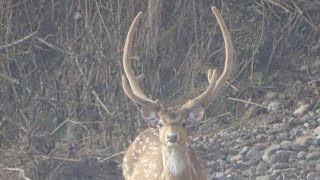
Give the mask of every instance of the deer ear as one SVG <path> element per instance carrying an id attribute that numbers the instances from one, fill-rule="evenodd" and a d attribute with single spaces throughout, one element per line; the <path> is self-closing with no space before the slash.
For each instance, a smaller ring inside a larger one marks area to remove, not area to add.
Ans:
<path id="1" fill-rule="evenodd" d="M 157 115 L 156 111 L 153 110 L 147 107 L 143 106 L 141 108 L 141 113 L 144 120 L 148 122 L 151 126 L 155 126 L 158 123 L 159 119 L 158 115 Z"/>
<path id="2" fill-rule="evenodd" d="M 190 112 L 188 117 L 187 120 L 187 121 L 192 123 L 193 122 L 197 122 L 201 120 L 204 114 L 204 108 L 200 107 L 194 107 Z"/>

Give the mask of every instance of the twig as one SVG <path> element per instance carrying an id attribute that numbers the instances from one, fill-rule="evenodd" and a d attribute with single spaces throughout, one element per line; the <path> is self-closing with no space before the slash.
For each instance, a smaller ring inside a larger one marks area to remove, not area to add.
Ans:
<path id="1" fill-rule="evenodd" d="M 52 159 L 60 160 L 65 161 L 75 162 L 79 162 L 82 160 L 75 159 L 71 159 L 59 157 L 46 156 L 40 155 L 38 157 L 42 158 L 43 160 Z"/>
<path id="2" fill-rule="evenodd" d="M 114 157 L 124 154 L 126 151 L 122 151 L 117 153 L 116 153 L 103 159 L 98 162 L 101 163 Z"/>
<path id="3" fill-rule="evenodd" d="M 20 39 L 15 41 L 8 44 L 7 44 L 0 46 L 0 50 L 8 48 L 16 45 L 25 41 L 29 39 L 37 33 L 37 31 L 34 32 Z"/>
<path id="4" fill-rule="evenodd" d="M 265 19 L 264 14 L 263 14 L 261 25 L 261 30 L 259 39 L 258 44 L 257 44 L 255 49 L 254 49 L 250 58 L 245 64 L 233 78 L 233 79 L 229 81 L 231 85 L 241 74 L 242 74 L 244 70 L 246 70 L 249 64 L 251 63 L 252 67 L 251 65 L 251 73 L 250 78 L 252 82 L 253 71 L 252 73 L 253 69 L 254 61 L 254 59 L 256 55 L 259 51 L 259 48 L 262 43 L 263 39 L 263 36 L 265 32 L 264 33 Z"/>
<path id="5" fill-rule="evenodd" d="M 283 10 L 287 13 L 291 12 L 279 2 L 278 1 L 270 0 L 263 0 L 267 3 L 269 3 L 277 7 L 278 7 Z"/>
<path id="6" fill-rule="evenodd" d="M 68 117 L 66 120 L 59 124 L 59 126 L 54 129 L 50 134 L 51 136 L 55 134 L 63 125 L 70 121 L 70 120 Z"/>
<path id="7" fill-rule="evenodd" d="M 235 90 L 233 91 L 239 92 L 239 89 L 235 87 L 235 86 L 230 83 L 228 82 L 230 81 L 226 81 L 227 86 L 229 86 L 233 89 Z"/>
<path id="8" fill-rule="evenodd" d="M 215 119 L 230 115 L 232 114 L 229 112 L 227 112 L 213 117 L 211 117 L 207 119 L 202 121 L 201 123 L 204 124 L 206 122 L 211 121 Z"/>
<path id="9" fill-rule="evenodd" d="M 18 85 L 23 88 L 29 93 L 31 93 L 31 90 L 29 88 L 22 86 L 22 85 L 17 78 L 11 77 L 6 75 L 2 73 L 0 73 L 0 77 L 1 77 L 13 83 L 14 84 Z"/>
<path id="10" fill-rule="evenodd" d="M 38 37 L 35 37 L 37 40 L 49 47 L 53 49 L 63 53 L 66 54 L 72 54 L 70 53 L 69 53 L 62 49 L 48 42 L 42 38 Z"/>
<path id="11" fill-rule="evenodd" d="M 116 109 L 112 112 L 106 107 L 97 94 L 95 90 L 93 90 L 91 91 L 96 98 L 100 105 L 104 108 L 106 112 L 112 116 L 114 115 L 118 108 L 118 105 Z"/>
<path id="12" fill-rule="evenodd" d="M 106 107 L 97 94 L 95 90 L 91 90 L 91 91 L 99 103 L 105 110 L 106 112 L 112 116 L 114 115 L 117 110 L 117 108 L 112 112 Z M 78 68 L 83 79 L 87 86 L 89 86 L 89 82 L 84 74 L 83 70 L 81 68 L 77 57 L 75 55 L 74 57 L 75 61 Z"/>
<path id="13" fill-rule="evenodd" d="M 5 170 L 11 171 L 15 171 L 19 172 L 19 176 L 24 179 L 27 180 L 31 180 L 29 177 L 25 176 L 25 173 L 23 169 L 17 168 L 5 168 Z"/>
<path id="14" fill-rule="evenodd" d="M 247 101 L 240 99 L 233 98 L 229 97 L 228 100 L 233 100 L 234 101 L 241 102 L 253 105 L 264 108 L 268 109 L 268 107 L 264 106 L 263 105 L 252 102 Z"/>

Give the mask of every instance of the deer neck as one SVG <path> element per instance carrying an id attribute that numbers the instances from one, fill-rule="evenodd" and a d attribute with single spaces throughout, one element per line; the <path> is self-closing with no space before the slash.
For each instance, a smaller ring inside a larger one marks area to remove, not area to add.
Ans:
<path id="1" fill-rule="evenodd" d="M 187 180 L 191 178 L 190 173 L 191 171 L 189 154 L 187 148 L 187 146 L 164 146 L 163 144 L 162 148 L 162 152 L 163 170 L 163 174 L 162 174 L 165 180 Z"/>

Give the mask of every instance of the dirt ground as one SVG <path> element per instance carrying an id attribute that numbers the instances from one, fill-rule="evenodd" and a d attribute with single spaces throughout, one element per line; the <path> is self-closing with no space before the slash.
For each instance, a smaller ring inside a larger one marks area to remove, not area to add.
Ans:
<path id="1" fill-rule="evenodd" d="M 111 180 L 122 179 L 121 170 L 122 157 L 127 147 L 137 135 L 148 126 L 141 118 L 139 107 L 129 100 L 123 92 L 120 81 L 123 70 L 121 61 L 125 36 L 134 17 L 141 10 L 144 14 L 138 32 L 135 36 L 133 48 L 134 68 L 137 74 L 145 74 L 141 88 L 153 99 L 160 99 L 166 104 L 174 106 L 179 105 L 203 91 L 207 86 L 206 72 L 210 68 L 216 68 L 220 74 L 224 64 L 224 48 L 222 36 L 218 25 L 210 9 L 213 5 L 219 9 L 230 31 L 234 48 L 234 66 L 232 77 L 223 89 L 218 98 L 207 107 L 204 120 L 192 131 L 191 139 L 195 148 L 203 157 L 210 179 L 313 179 L 320 178 L 320 154 L 319 150 L 320 136 L 320 1 L 314 0 L 263 0 L 173 1 L 167 0 L 139 1 L 89 0 L 23 1 L 1 0 L 0 6 L 0 179 L 30 179 L 34 180 L 77 179 Z"/>

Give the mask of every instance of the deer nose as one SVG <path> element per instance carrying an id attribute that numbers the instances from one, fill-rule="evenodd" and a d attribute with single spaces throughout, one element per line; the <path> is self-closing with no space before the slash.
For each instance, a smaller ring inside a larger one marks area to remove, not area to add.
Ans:
<path id="1" fill-rule="evenodd" d="M 167 142 L 174 143 L 176 143 L 178 139 L 178 138 L 177 134 L 169 134 L 171 135 L 167 135 Z"/>

